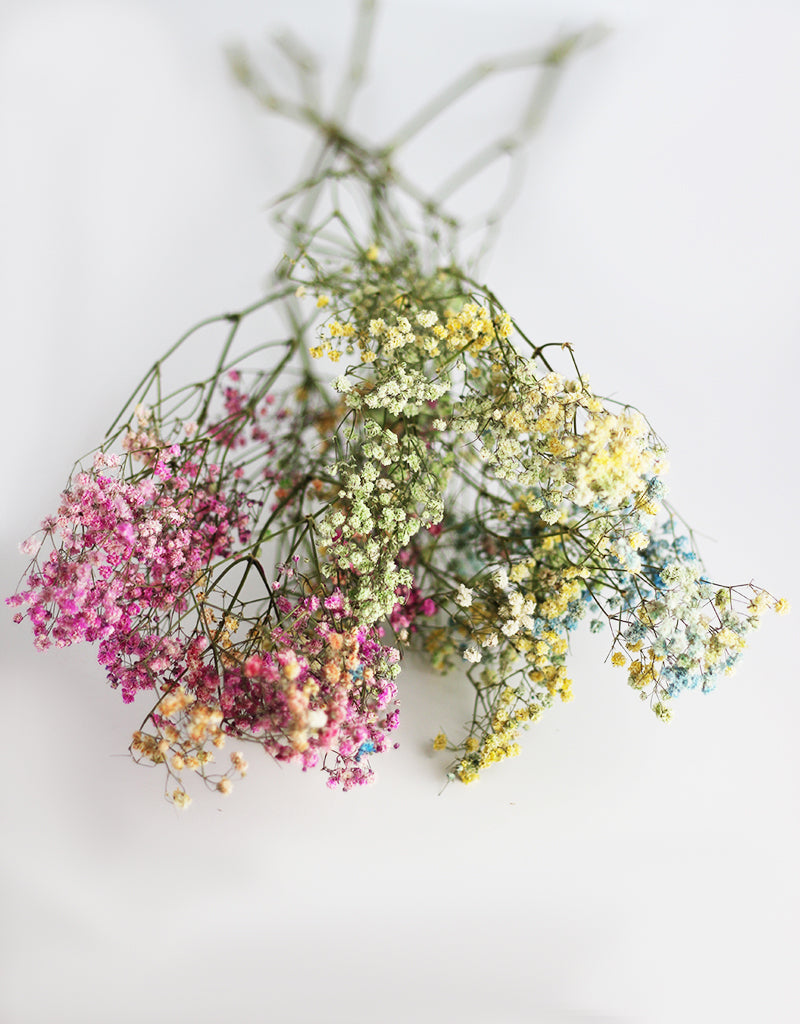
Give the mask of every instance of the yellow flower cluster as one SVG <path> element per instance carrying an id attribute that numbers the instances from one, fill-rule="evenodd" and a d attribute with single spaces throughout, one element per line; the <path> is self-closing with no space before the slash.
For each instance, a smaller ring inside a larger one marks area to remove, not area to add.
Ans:
<path id="1" fill-rule="evenodd" d="M 447 735 L 443 732 L 441 732 L 434 738 L 432 746 L 434 751 L 440 751 L 446 749 L 447 745 Z"/>
<path id="2" fill-rule="evenodd" d="M 518 731 L 510 724 L 500 730 L 491 732 L 486 736 L 475 754 L 471 754 L 461 761 L 456 768 L 455 773 L 459 780 L 467 784 L 478 780 L 480 771 L 491 765 L 511 757 L 519 755 L 521 749 L 517 741 Z"/>
<path id="3" fill-rule="evenodd" d="M 446 313 L 444 327 L 439 329 L 438 336 L 446 341 L 447 348 L 451 351 L 465 351 L 474 356 L 493 344 L 496 339 L 506 340 L 510 337 L 513 327 L 511 319 L 505 312 L 493 317 L 488 307 L 473 302 L 464 305 L 460 311 Z"/>
<path id="4" fill-rule="evenodd" d="M 535 668 L 529 672 L 529 678 L 537 685 L 546 687 L 551 696 L 559 696 L 564 703 L 573 700 L 572 681 L 567 675 L 566 666 L 559 664 L 548 664 L 540 668 Z"/>
<path id="5" fill-rule="evenodd" d="M 375 353 L 370 351 L 368 341 L 364 333 L 358 333 L 355 326 L 351 323 L 344 323 L 335 319 L 328 322 L 327 327 L 327 335 L 323 333 L 320 338 L 320 343 L 309 349 L 310 354 L 315 360 L 327 356 L 334 364 L 340 360 L 343 353 L 339 342 L 344 339 L 345 343 L 344 352 L 349 355 L 354 352 L 354 342 L 358 345 L 361 355 L 362 362 L 371 362 L 375 357 Z"/>
<path id="6" fill-rule="evenodd" d="M 642 414 L 627 409 L 619 416 L 606 412 L 591 416 L 585 427 L 579 452 L 573 499 L 577 504 L 590 505 L 595 496 L 602 496 L 605 503 L 617 505 L 625 503 L 645 490 L 647 479 L 664 471 L 667 466 L 658 449 L 652 448 L 649 428 Z M 646 536 L 633 534 L 630 543 L 635 548 L 646 545 Z"/>
<path id="7" fill-rule="evenodd" d="M 570 578 L 566 573 L 553 579 L 550 595 L 539 606 L 539 614 L 549 619 L 558 618 L 566 612 L 570 602 L 580 597 L 583 588 L 577 578 Z"/>
<path id="8" fill-rule="evenodd" d="M 728 653 L 743 650 L 746 646 L 746 639 L 727 627 L 715 631 L 705 649 L 705 661 L 708 666 L 716 664 L 726 657 Z"/>
<path id="9" fill-rule="evenodd" d="M 481 741 L 474 736 L 469 736 L 464 745 L 466 756 L 456 765 L 454 774 L 461 781 L 467 784 L 478 780 L 480 771 L 507 758 L 517 756 L 521 751 L 518 741 L 519 728 L 539 718 L 542 712 L 542 706 L 535 704 L 520 707 L 514 710 L 513 706 L 519 699 L 515 691 L 506 687 L 501 694 L 491 719 L 490 728 Z"/>
<path id="10" fill-rule="evenodd" d="M 366 330 L 357 332 L 357 340 L 362 352 L 362 361 L 369 361 L 375 358 L 376 352 L 370 350 L 369 343 L 377 343 L 381 354 L 391 359 L 396 352 L 414 350 L 420 357 L 436 359 L 444 353 L 466 352 L 474 356 L 495 343 L 497 339 L 506 340 L 510 335 L 514 326 L 506 312 L 493 316 L 488 307 L 470 301 L 458 311 L 446 311 L 443 321 L 433 309 L 423 309 L 408 315 L 396 315 L 391 323 L 382 317 L 370 319 Z"/>
<path id="11" fill-rule="evenodd" d="M 331 343 L 330 339 L 323 338 L 320 344 L 309 349 L 311 356 L 316 359 L 322 358 L 327 355 L 330 360 L 335 363 L 341 358 L 341 351 Z"/>
<path id="12" fill-rule="evenodd" d="M 790 610 L 790 602 L 785 598 L 775 599 L 767 592 L 761 589 L 750 601 L 747 612 L 751 620 L 757 621 L 764 612 L 771 609 L 778 615 L 786 615 Z M 717 594 L 718 601 L 730 601 L 729 591 L 723 589 Z"/>
<path id="13" fill-rule="evenodd" d="M 632 661 L 628 668 L 628 683 L 632 688 L 640 691 L 657 682 L 659 674 L 659 663 L 664 659 L 649 648 L 640 652 L 640 657 Z"/>
<path id="14" fill-rule="evenodd" d="M 432 667 L 435 671 L 443 673 L 453 668 L 457 646 L 451 633 L 443 628 L 437 627 L 426 631 L 423 643 L 423 648 L 430 661 Z"/>

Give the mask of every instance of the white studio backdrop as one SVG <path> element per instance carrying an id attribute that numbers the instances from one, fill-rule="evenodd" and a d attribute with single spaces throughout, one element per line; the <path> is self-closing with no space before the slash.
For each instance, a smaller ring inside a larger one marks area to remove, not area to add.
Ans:
<path id="1" fill-rule="evenodd" d="M 797 681 L 793 618 L 766 620 L 738 672 L 711 696 L 679 699 L 670 726 L 658 723 L 608 664 L 602 637 L 578 636 L 572 657 L 576 701 L 551 711 L 525 735 L 523 756 L 488 771 L 477 786 L 441 788 L 442 761 L 430 751 L 431 736 L 468 718 L 467 689 L 408 668 L 401 678 L 400 748 L 377 762 L 378 785 L 346 796 L 326 790 L 323 780 L 251 757 L 251 772 L 228 799 L 200 793 L 185 814 L 161 800 L 162 779 L 122 757 L 138 719 L 106 686 L 89 650 L 38 653 L 9 615 L 2 617 L 3 818 L 0 1010 L 1 1024 L 124 1024 L 140 1020 L 307 1022 L 705 1022 L 797 1019 L 798 824 Z M 640 405 L 671 446 L 671 498 L 699 532 L 712 579 L 759 583 L 791 600 L 799 562 L 793 534 L 798 495 L 795 426 L 798 327 L 800 9 L 791 3 L 494 2 L 384 0 L 369 82 L 356 114 L 362 132 L 378 139 L 456 72 L 487 55 L 551 40 L 557 31 L 602 21 L 611 30 L 604 42 L 576 58 L 530 151 L 524 188 L 484 269 L 485 279 L 538 341 L 570 340 L 596 390 Z M 354 9 L 347 0 L 7 2 L 0 9 L 0 319 L 4 357 L 2 555 L 3 594 L 12 593 L 26 562 L 15 547 L 53 507 L 74 459 L 93 446 L 126 397 L 129 385 L 188 325 L 256 298 L 282 250 L 269 222 L 268 200 L 291 182 L 303 152 L 299 133 L 263 114 L 229 79 L 221 51 L 237 40 L 266 55 L 266 34 L 289 25 L 335 70 L 343 64 Z M 519 85 L 510 77 L 419 141 L 406 168 L 428 186 L 513 108 Z"/>

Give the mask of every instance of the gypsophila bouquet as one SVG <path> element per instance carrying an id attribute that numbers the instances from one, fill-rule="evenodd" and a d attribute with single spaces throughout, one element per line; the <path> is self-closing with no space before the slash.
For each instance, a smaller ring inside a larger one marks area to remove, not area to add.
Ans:
<path id="1" fill-rule="evenodd" d="M 194 774 L 224 794 L 247 769 L 244 745 L 260 747 L 278 761 L 323 769 L 329 785 L 347 790 L 373 779 L 373 758 L 390 746 L 398 719 L 397 678 L 405 652 L 417 652 L 435 672 L 460 672 L 474 692 L 474 712 L 461 737 L 435 736 L 433 748 L 447 753 L 447 777 L 471 783 L 488 766 L 519 752 L 519 735 L 555 701 L 572 698 L 566 662 L 571 631 L 586 618 L 592 631 L 608 630 L 611 661 L 660 718 L 669 719 L 671 699 L 687 688 L 707 691 L 739 661 L 747 636 L 766 611 L 788 608 L 756 585 L 724 586 L 707 577 L 690 537 L 664 499 L 665 449 L 641 412 L 596 396 L 568 346 L 537 345 L 492 292 L 475 279 L 474 260 L 463 256 L 458 223 L 445 210 L 447 195 L 496 159 L 513 159 L 539 119 L 567 56 L 587 41 L 587 35 L 568 36 L 540 52 L 513 55 L 466 74 L 378 148 L 360 141 L 346 128 L 348 108 L 363 76 L 373 4 L 362 3 L 351 63 L 332 113 L 274 92 L 245 55 L 233 54 L 236 75 L 265 106 L 310 127 L 318 143 L 309 170 L 276 207 L 288 251 L 267 294 L 248 308 L 205 320 L 177 342 L 144 377 L 94 453 L 74 469 L 57 510 L 21 548 L 33 560 L 20 591 L 8 601 L 31 624 L 38 649 L 89 641 L 122 700 L 147 705 L 130 749 L 136 760 L 164 767 L 169 798 L 183 808 L 191 801 L 185 784 Z M 514 68 L 532 71 L 532 95 L 514 137 L 491 141 L 432 198 L 397 171 L 396 152 L 451 102 L 491 73 Z M 200 381 L 169 381 L 170 357 L 201 331 L 221 330 L 221 349 L 212 372 Z M 305 50 L 283 42 L 302 79 L 314 71 Z M 261 314 L 278 311 L 286 325 L 266 339 Z M 484 219 L 490 238 L 506 200 L 503 196 Z M 223 764 L 219 750 L 228 738 L 237 748 Z"/>

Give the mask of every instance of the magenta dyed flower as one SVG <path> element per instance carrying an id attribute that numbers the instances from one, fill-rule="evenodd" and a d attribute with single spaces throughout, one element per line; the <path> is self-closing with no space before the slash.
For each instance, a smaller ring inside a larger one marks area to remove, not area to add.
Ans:
<path id="1" fill-rule="evenodd" d="M 417 629 L 415 622 L 418 616 L 431 617 L 436 614 L 437 606 L 431 597 L 423 598 L 420 590 L 416 585 L 404 586 L 396 588 L 396 595 L 399 599 L 390 613 L 389 620 L 392 629 L 399 634 L 404 631 L 409 634 L 415 633 Z"/>
<path id="2" fill-rule="evenodd" d="M 79 472 L 62 495 L 57 515 L 42 525 L 53 549 L 27 577 L 27 588 L 8 600 L 12 606 L 26 608 L 38 649 L 84 641 L 99 643 L 99 658 L 113 686 L 121 688 L 124 700 L 131 700 L 138 690 L 152 688 L 157 681 L 176 680 L 186 671 L 187 638 L 180 627 L 169 633 L 162 620 L 187 609 L 190 588 L 214 560 L 228 556 L 242 517 L 240 495 L 215 488 L 196 471 L 193 477 L 184 476 L 185 465 L 174 476 L 161 459 L 155 462 L 154 476 L 132 481 L 121 475 L 106 475 L 102 470 L 119 468 L 120 459 L 99 453 L 91 472 Z M 167 454 L 174 459 L 181 451 L 174 448 Z"/>

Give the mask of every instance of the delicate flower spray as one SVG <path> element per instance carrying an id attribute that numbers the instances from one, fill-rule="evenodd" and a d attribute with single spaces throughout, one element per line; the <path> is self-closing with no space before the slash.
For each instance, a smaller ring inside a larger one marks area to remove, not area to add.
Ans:
<path id="1" fill-rule="evenodd" d="M 436 672 L 460 671 L 474 691 L 474 713 L 461 738 L 436 735 L 433 749 L 449 751 L 448 778 L 472 783 L 484 768 L 519 752 L 519 734 L 557 699 L 572 699 L 566 663 L 570 634 L 581 620 L 610 634 L 611 660 L 661 719 L 669 719 L 671 699 L 687 688 L 707 691 L 739 661 L 747 636 L 767 610 L 786 611 L 788 605 L 752 584 L 728 587 L 709 580 L 688 536 L 664 500 L 665 449 L 639 411 L 595 396 L 567 346 L 537 345 L 476 276 L 461 252 L 459 226 L 442 205 L 448 194 L 492 162 L 513 156 L 536 125 L 568 55 L 588 41 L 586 34 L 562 38 L 553 47 L 484 64 L 433 100 L 384 147 L 369 147 L 345 128 L 350 104 L 363 75 L 374 4 L 362 2 L 351 63 L 333 113 L 275 95 L 243 54 L 232 59 L 239 78 L 265 106 L 309 126 L 318 141 L 310 170 L 277 207 L 288 253 L 268 294 L 248 308 L 204 321 L 181 338 L 145 376 L 89 461 L 76 467 L 55 513 L 22 548 L 34 560 L 11 605 L 30 622 L 38 649 L 89 641 L 122 699 L 148 705 L 130 748 L 136 760 L 164 767 L 167 796 L 182 808 L 190 804 L 186 781 L 195 775 L 223 794 L 247 771 L 244 744 L 261 747 L 276 760 L 324 770 L 329 784 L 345 790 L 373 780 L 373 758 L 388 747 L 398 719 L 397 677 L 404 652 L 417 651 Z M 534 81 L 530 101 L 515 138 L 492 141 L 432 199 L 396 170 L 397 150 L 488 73 L 528 68 Z M 169 382 L 170 357 L 200 331 L 223 330 L 224 338 L 213 373 L 200 382 Z M 279 310 L 286 326 L 266 342 L 258 313 Z M 284 45 L 302 77 L 313 74 L 304 50 Z M 485 218 L 490 236 L 505 200 Z M 238 747 L 227 759 L 219 752 L 228 738 Z"/>

